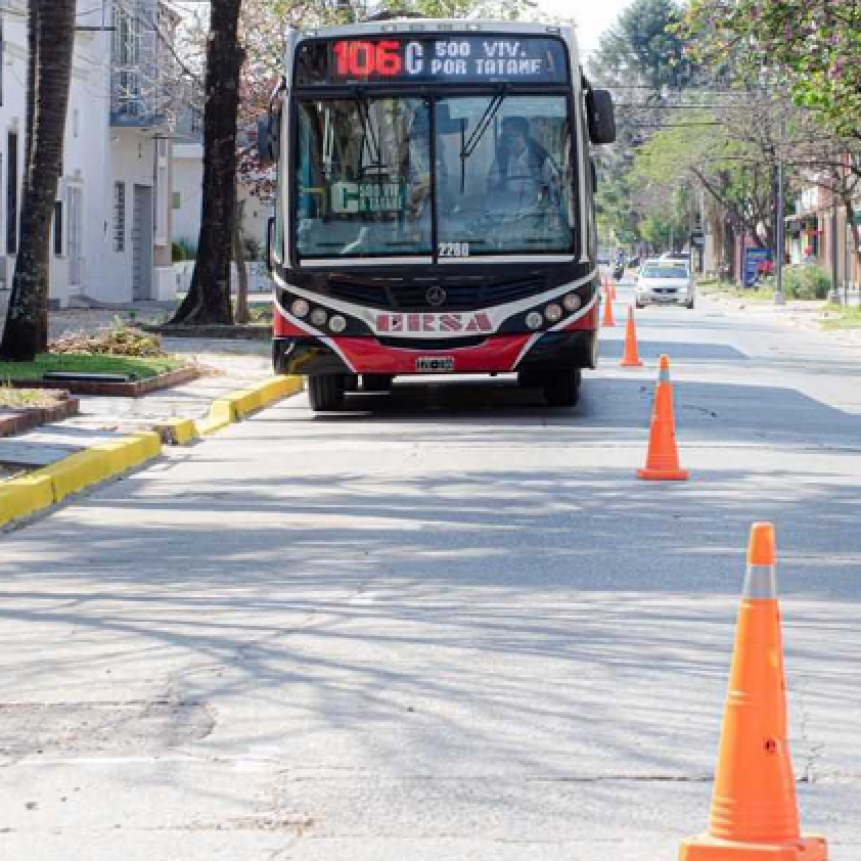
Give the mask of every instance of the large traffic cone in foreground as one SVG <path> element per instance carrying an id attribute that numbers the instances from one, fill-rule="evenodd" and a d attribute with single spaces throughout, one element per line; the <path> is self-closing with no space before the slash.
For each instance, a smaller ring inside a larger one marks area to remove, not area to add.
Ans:
<path id="1" fill-rule="evenodd" d="M 604 310 L 602 322 L 602 327 L 604 328 L 615 327 L 612 306 L 612 300 L 609 287 L 605 287 L 604 292 Z"/>
<path id="2" fill-rule="evenodd" d="M 633 306 L 629 306 L 624 352 L 624 354 L 619 366 L 626 367 L 642 367 L 643 363 L 639 357 Z"/>
<path id="3" fill-rule="evenodd" d="M 751 530 L 745 586 L 737 624 L 736 639 L 708 829 L 705 834 L 683 841 L 679 851 L 679 861 L 826 861 L 828 844 L 822 836 L 801 836 L 793 770 L 787 744 L 787 726 L 780 617 L 776 591 L 774 532 L 770 523 L 755 523 Z"/>
<path id="4" fill-rule="evenodd" d="M 649 444 L 645 468 L 637 471 L 638 478 L 648 480 L 687 480 L 688 472 L 680 468 L 675 438 L 675 431 L 672 396 L 669 368 L 669 358 L 665 355 L 660 356 L 659 377 L 655 392 L 653 411 L 651 420 Z"/>

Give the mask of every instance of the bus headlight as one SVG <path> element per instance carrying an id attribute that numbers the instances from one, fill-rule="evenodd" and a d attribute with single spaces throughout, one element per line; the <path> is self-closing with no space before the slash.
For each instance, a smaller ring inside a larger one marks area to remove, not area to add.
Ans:
<path id="1" fill-rule="evenodd" d="M 329 322 L 329 326 L 332 332 L 338 334 L 344 331 L 347 326 L 347 321 L 342 315 L 334 315 Z"/>
<path id="2" fill-rule="evenodd" d="M 289 308 L 294 317 L 303 318 L 309 313 L 310 308 L 308 302 L 303 299 L 296 299 Z"/>
<path id="3" fill-rule="evenodd" d="M 562 317 L 563 312 L 561 307 L 554 303 L 545 307 L 544 314 L 549 323 L 557 323 Z"/>
<path id="4" fill-rule="evenodd" d="M 536 330 L 541 328 L 543 324 L 543 317 L 539 312 L 533 311 L 526 316 L 526 324 L 529 329 Z"/>
<path id="5" fill-rule="evenodd" d="M 578 295 L 571 293 L 573 294 L 567 294 L 563 299 L 563 304 L 566 310 L 570 312 L 575 312 L 582 306 L 582 300 Z"/>
<path id="6" fill-rule="evenodd" d="M 325 326 L 328 319 L 328 314 L 323 308 L 315 308 L 311 315 L 311 323 L 318 328 Z"/>

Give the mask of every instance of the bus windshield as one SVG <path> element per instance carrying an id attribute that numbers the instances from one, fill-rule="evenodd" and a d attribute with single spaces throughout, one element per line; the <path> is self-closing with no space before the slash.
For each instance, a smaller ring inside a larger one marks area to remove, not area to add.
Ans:
<path id="1" fill-rule="evenodd" d="M 493 95 L 437 98 L 401 97 L 356 97 L 299 101 L 296 216 L 296 242 L 300 255 L 307 258 L 431 256 L 456 257 L 507 254 L 570 253 L 573 249 L 574 210 L 571 139 L 567 99 L 563 96 Z M 431 246 L 435 216 L 437 248 Z"/>
<path id="2" fill-rule="evenodd" d="M 443 253 L 448 245 L 466 249 L 469 255 L 557 253 L 571 252 L 573 243 L 574 210 L 571 141 L 567 101 L 564 96 L 450 97 L 436 102 L 438 240 Z"/>

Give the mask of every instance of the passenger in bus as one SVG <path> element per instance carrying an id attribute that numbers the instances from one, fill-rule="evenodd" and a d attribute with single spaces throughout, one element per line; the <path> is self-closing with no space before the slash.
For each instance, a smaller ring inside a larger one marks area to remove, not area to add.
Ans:
<path id="1" fill-rule="evenodd" d="M 531 136 L 529 120 L 520 116 L 508 116 L 503 119 L 501 133 L 496 154 L 488 179 L 489 194 L 494 195 L 503 195 L 507 206 L 514 204 L 520 213 L 542 209 L 559 202 L 559 171 L 546 149 Z"/>

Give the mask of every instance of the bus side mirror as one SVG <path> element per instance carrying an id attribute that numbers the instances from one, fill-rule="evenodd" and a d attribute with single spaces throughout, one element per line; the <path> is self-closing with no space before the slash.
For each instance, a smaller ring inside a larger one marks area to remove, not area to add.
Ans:
<path id="1" fill-rule="evenodd" d="M 270 166 L 278 161 L 280 113 L 270 113 L 266 116 L 259 118 L 257 124 L 257 154 L 259 163 L 262 168 Z"/>
<path id="2" fill-rule="evenodd" d="M 586 98 L 588 127 L 591 141 L 596 145 L 614 143 L 616 139 L 616 128 L 613 103 L 611 93 L 605 89 L 588 90 Z"/>
<path id="3" fill-rule="evenodd" d="M 276 220 L 274 216 L 268 218 L 267 226 L 265 256 L 267 268 L 271 275 L 274 270 L 273 250 L 274 246 Z"/>

